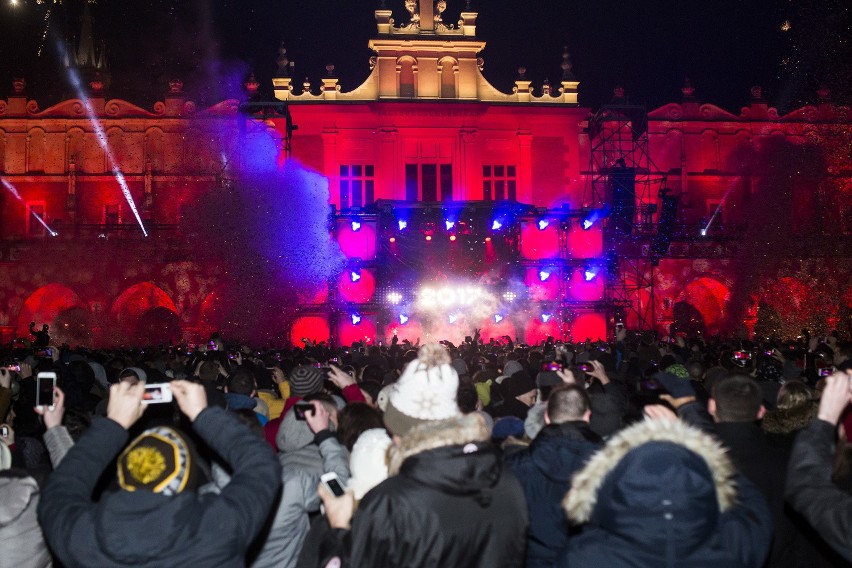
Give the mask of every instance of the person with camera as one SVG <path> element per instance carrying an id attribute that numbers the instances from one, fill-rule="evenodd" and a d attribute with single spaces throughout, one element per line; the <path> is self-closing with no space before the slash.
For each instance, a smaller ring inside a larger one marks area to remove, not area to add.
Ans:
<path id="1" fill-rule="evenodd" d="M 141 418 L 147 406 L 142 403 L 146 384 L 121 381 L 111 387 L 106 418 L 96 419 L 46 483 L 38 509 L 38 518 L 49 546 L 63 566 L 110 567 L 129 564 L 138 567 L 185 566 L 244 566 L 246 550 L 263 525 L 271 503 L 280 485 L 280 467 L 265 443 L 224 409 L 208 406 L 203 385 L 173 380 L 168 386 L 181 411 L 186 415 L 196 433 L 233 468 L 233 476 L 220 495 L 195 491 L 200 467 L 195 450 L 180 431 L 169 427 L 150 428 L 127 445 L 128 429 Z M 104 494 L 97 504 L 90 498 L 100 476 L 117 454 L 118 490 Z"/>
<path id="2" fill-rule="evenodd" d="M 37 331 L 35 328 L 35 323 L 33 320 L 29 325 L 30 334 L 34 337 L 33 346 L 37 348 L 46 348 L 50 346 L 49 324 L 43 324 L 41 330 Z"/>

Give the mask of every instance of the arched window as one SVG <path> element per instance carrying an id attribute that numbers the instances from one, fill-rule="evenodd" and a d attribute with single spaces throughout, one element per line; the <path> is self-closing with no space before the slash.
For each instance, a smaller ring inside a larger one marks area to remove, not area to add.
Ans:
<path id="1" fill-rule="evenodd" d="M 405 58 L 400 60 L 398 64 L 399 82 L 399 98 L 413 98 L 416 96 L 415 85 L 415 76 L 414 69 L 415 61 L 410 58 Z"/>
<path id="2" fill-rule="evenodd" d="M 456 98 L 456 62 L 450 58 L 446 58 L 441 61 L 440 66 L 441 89 L 440 94 L 441 98 Z"/>

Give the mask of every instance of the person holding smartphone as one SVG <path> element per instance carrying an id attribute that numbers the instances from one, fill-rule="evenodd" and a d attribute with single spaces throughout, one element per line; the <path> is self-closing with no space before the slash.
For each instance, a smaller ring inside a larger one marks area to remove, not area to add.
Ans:
<path id="1" fill-rule="evenodd" d="M 139 567 L 181 566 L 242 566 L 248 546 L 260 530 L 280 485 L 280 467 L 267 444 L 223 408 L 209 407 L 203 385 L 180 380 L 169 383 L 173 397 L 199 437 L 234 470 L 230 481 L 220 494 L 199 494 L 195 487 L 199 465 L 196 454 L 181 432 L 168 426 L 149 429 L 127 445 L 128 431 L 150 406 L 142 404 L 145 384 L 120 382 L 111 386 L 106 418 L 96 419 L 48 480 L 38 507 L 38 516 L 46 540 L 58 560 L 65 566 L 108 567 L 128 565 Z M 92 502 L 92 492 L 103 472 L 117 455 L 118 490 L 104 494 L 98 503 Z"/>

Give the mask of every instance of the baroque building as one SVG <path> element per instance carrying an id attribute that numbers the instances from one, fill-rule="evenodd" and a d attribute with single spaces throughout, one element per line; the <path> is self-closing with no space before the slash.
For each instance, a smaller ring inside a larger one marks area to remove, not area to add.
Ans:
<path id="1" fill-rule="evenodd" d="M 852 199 L 849 108 L 833 105 L 828 90 L 818 92 L 818 103 L 780 116 L 753 87 L 748 104 L 735 113 L 701 101 L 687 80 L 680 100 L 650 111 L 630 104 L 622 88 L 600 109 L 580 108 L 569 52 L 561 53 L 561 82 L 534 86 L 521 68 L 511 93 L 496 90 L 484 76 L 476 12 L 463 9 L 457 22 L 445 21 L 446 1 L 405 1 L 404 21 L 396 22 L 392 9 L 378 8 L 368 76 L 360 86 L 344 92 L 330 65 L 319 86 L 295 78 L 283 47 L 272 86 L 275 101 L 260 101 L 255 80 L 246 81 L 247 97 L 201 109 L 186 98 L 181 81 L 173 80 L 164 99 L 148 111 L 124 100 L 108 100 L 102 76 L 90 77 L 88 94 L 42 109 L 26 96 L 26 81 L 17 78 L 5 102 L 0 100 L 0 293 L 0 331 L 4 340 L 27 335 L 29 321 L 50 323 L 60 340 L 98 344 L 132 343 L 143 339 L 198 341 L 227 324 L 216 317 L 226 266 L 198 259 L 184 221 L 188 211 L 232 182 L 246 165 L 239 149 L 247 136 L 269 136 L 279 145 L 279 160 L 292 159 L 327 179 L 332 231 L 346 262 L 317 294 L 306 297 L 268 335 L 290 339 L 381 340 L 393 332 L 413 338 L 429 333 L 452 337 L 480 327 L 486 337 L 510 334 L 534 343 L 546 335 L 577 339 L 608 335 L 617 320 L 631 328 L 710 333 L 735 331 L 742 322 L 749 332 L 788 334 L 806 325 L 817 330 L 848 329 L 852 302 Z"/>

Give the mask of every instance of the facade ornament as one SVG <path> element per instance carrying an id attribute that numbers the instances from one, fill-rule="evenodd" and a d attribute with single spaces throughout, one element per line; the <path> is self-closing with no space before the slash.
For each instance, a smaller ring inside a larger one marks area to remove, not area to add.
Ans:
<path id="1" fill-rule="evenodd" d="M 293 64 L 288 58 L 286 54 L 287 50 L 282 42 L 278 49 L 278 56 L 276 60 L 277 69 L 275 77 L 290 77 Z"/>
<path id="2" fill-rule="evenodd" d="M 684 101 L 695 101 L 695 88 L 693 87 L 689 78 L 685 78 L 684 83 L 681 89 Z"/>
<path id="3" fill-rule="evenodd" d="M 331 78 L 335 76 L 334 74 L 335 66 L 332 64 L 327 64 L 325 67 L 327 73 L 327 77 Z"/>
<path id="4" fill-rule="evenodd" d="M 371 71 L 376 67 L 377 63 L 377 57 L 372 55 L 369 59 L 369 67 Z"/>
<path id="5" fill-rule="evenodd" d="M 174 78 L 169 81 L 168 85 L 169 87 L 169 95 L 179 95 L 182 93 L 184 84 L 180 78 Z"/>
<path id="6" fill-rule="evenodd" d="M 550 96 L 552 94 L 551 91 L 551 87 L 549 79 L 546 78 L 543 83 L 542 90 L 542 94 L 546 96 Z"/>
<path id="7" fill-rule="evenodd" d="M 443 23 L 442 18 L 442 13 L 446 10 L 447 4 L 446 0 L 438 0 L 435 5 L 434 10 L 434 27 L 435 31 L 445 31 L 449 30 L 454 29 L 455 26 L 453 24 L 447 25 Z"/>
<path id="8" fill-rule="evenodd" d="M 252 72 L 244 83 L 243 85 L 250 97 L 255 95 L 259 88 L 260 84 L 256 79 L 254 73 Z"/>
<path id="9" fill-rule="evenodd" d="M 518 76 L 518 80 L 525 81 L 526 79 L 525 75 L 527 70 L 525 66 L 521 66 L 517 68 Z"/>
<path id="10" fill-rule="evenodd" d="M 104 89 L 104 83 L 101 76 L 100 72 L 96 72 L 93 80 L 89 84 L 93 94 L 98 95 L 102 94 Z"/>
<path id="11" fill-rule="evenodd" d="M 14 78 L 12 82 L 13 91 L 16 96 L 22 96 L 25 94 L 26 80 L 21 77 L 17 78 Z"/>
<path id="12" fill-rule="evenodd" d="M 406 29 L 411 30 L 420 29 L 420 18 L 418 2 L 417 0 L 405 0 L 405 7 L 410 15 L 410 22 L 405 26 L 401 26 L 401 29 Z"/>
<path id="13" fill-rule="evenodd" d="M 311 91 L 311 86 L 310 81 L 308 77 L 305 77 L 304 81 L 303 82 L 303 92 L 306 93 L 310 93 Z"/>
<path id="14" fill-rule="evenodd" d="M 762 91 L 762 86 L 754 86 L 750 88 L 750 93 L 752 102 L 763 102 Z"/>
<path id="15" fill-rule="evenodd" d="M 575 80 L 574 76 L 572 72 L 572 64 L 567 46 L 563 46 L 562 61 L 560 66 L 563 72 L 562 79 L 564 81 L 573 81 Z"/>
<path id="16" fill-rule="evenodd" d="M 476 61 L 477 66 L 480 72 L 484 69 L 485 62 L 484 58 L 480 57 L 478 57 Z"/>

